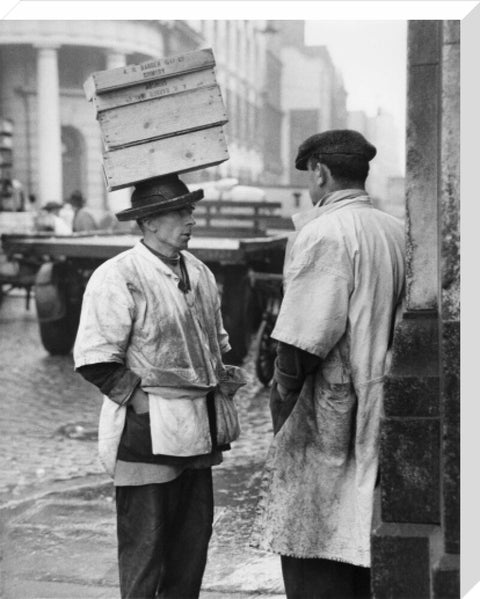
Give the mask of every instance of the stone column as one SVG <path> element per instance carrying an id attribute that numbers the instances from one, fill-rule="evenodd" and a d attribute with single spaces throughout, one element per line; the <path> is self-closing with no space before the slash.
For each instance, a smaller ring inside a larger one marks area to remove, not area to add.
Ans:
<path id="1" fill-rule="evenodd" d="M 38 183 L 39 202 L 41 206 L 50 201 L 62 202 L 62 158 L 61 135 L 60 107 L 57 47 L 49 45 L 37 47 L 37 87 L 38 109 Z"/>
<path id="2" fill-rule="evenodd" d="M 409 67 L 408 72 L 407 137 L 406 218 L 407 271 L 407 309 L 411 311 L 436 310 L 438 306 L 438 212 L 437 202 L 438 192 L 440 137 L 439 122 L 440 114 L 441 56 L 441 31 L 439 22 L 426 21 L 417 23 L 409 28 L 408 55 Z"/>
<path id="3" fill-rule="evenodd" d="M 460 164 L 458 158 L 460 152 L 460 21 L 444 21 L 443 28 L 442 92 L 441 98 L 442 116 L 441 126 L 442 134 L 441 144 L 442 154 L 439 197 L 440 271 L 439 282 L 440 350 L 440 364 L 441 370 L 440 385 L 442 412 L 442 516 L 443 552 L 433 565 L 433 584 L 436 597 L 448 589 L 451 597 L 458 591 L 460 540 L 460 221 Z"/>
<path id="4" fill-rule="evenodd" d="M 115 213 L 130 206 L 130 199 L 132 188 L 126 188 L 107 193 L 107 208 Z M 126 55 L 123 53 L 109 48 L 106 52 L 106 69 L 108 70 L 124 66 L 127 64 Z"/>
<path id="5" fill-rule="evenodd" d="M 414 597 L 418 599 L 456 599 L 459 595 L 458 481 L 459 459 L 459 253 L 458 232 L 459 194 L 459 23 L 448 21 L 410 21 L 408 42 L 407 184 L 406 189 L 406 310 L 395 331 L 392 365 L 385 382 L 385 416 L 383 420 L 380 457 L 381 487 L 372 536 L 372 584 L 374 597 Z"/>

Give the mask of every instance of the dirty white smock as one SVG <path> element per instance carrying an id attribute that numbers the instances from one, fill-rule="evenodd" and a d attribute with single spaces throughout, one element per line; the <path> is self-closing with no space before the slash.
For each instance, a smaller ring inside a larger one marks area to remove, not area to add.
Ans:
<path id="1" fill-rule="evenodd" d="M 184 457 L 209 454 L 212 450 L 206 403 L 206 393 L 215 387 L 223 367 L 221 355 L 230 349 L 227 334 L 223 326 L 218 292 L 214 276 L 206 266 L 187 251 L 182 252 L 189 275 L 191 290 L 185 293 L 178 290 L 178 276 L 145 246 L 139 241 L 135 246 L 102 264 L 91 276 L 85 291 L 80 322 L 74 349 L 75 367 L 104 362 L 116 362 L 124 364 L 141 378 L 141 388 L 149 394 L 152 442 L 154 453 L 161 453 L 162 444 L 167 436 L 177 445 L 176 453 L 166 454 Z M 113 475 L 118 445 L 125 420 L 125 406 L 119 406 L 105 396 L 100 418 L 99 431 L 99 445 L 100 459 L 106 470 Z M 170 417 L 168 430 L 161 430 L 162 424 L 156 416 L 167 409 Z M 184 442 L 180 446 L 177 442 L 180 437 Z M 156 398 L 162 403 L 162 407 L 156 404 Z"/>
<path id="2" fill-rule="evenodd" d="M 377 477 L 380 421 L 382 412 L 383 386 L 392 323 L 402 295 L 404 275 L 404 236 L 402 223 L 397 219 L 374 208 L 365 191 L 343 190 L 329 194 L 324 205 L 315 207 L 293 219 L 298 232 L 287 261 L 284 298 L 272 337 L 322 358 L 318 370 L 308 376 L 290 415 L 274 439 L 267 458 L 260 502 L 251 541 L 254 547 L 297 558 L 322 558 L 346 562 L 360 566 L 370 566 L 370 533 L 375 482 Z"/>

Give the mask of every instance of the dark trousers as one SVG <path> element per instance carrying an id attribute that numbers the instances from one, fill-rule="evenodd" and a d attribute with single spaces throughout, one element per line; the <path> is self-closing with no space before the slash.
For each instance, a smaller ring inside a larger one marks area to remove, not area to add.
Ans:
<path id="1" fill-rule="evenodd" d="M 177 479 L 166 483 L 140 486 L 116 487 L 118 554 L 121 597 L 125 599 L 196 599 L 199 595 L 203 575 L 206 564 L 208 544 L 212 533 L 213 506 L 212 474 L 210 468 L 195 470 L 185 470 Z"/>
<path id="2" fill-rule="evenodd" d="M 370 591 L 370 569 L 342 562 L 324 559 L 303 559 L 281 556 L 282 571 L 287 599 L 367 599 L 371 596 Z"/>

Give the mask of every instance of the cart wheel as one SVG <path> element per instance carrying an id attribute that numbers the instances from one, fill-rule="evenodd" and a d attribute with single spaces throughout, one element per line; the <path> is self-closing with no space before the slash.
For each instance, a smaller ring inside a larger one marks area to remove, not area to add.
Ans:
<path id="1" fill-rule="evenodd" d="M 40 335 L 42 344 L 49 354 L 54 355 L 67 355 L 71 350 L 73 346 L 75 335 L 71 333 L 69 325 L 68 319 L 66 316 L 60 320 L 45 322 L 39 322 Z"/>
<path id="2" fill-rule="evenodd" d="M 252 325 L 248 310 L 250 302 L 251 290 L 248 278 L 244 276 L 240 277 L 231 276 L 226 281 L 223 294 L 222 303 L 222 308 L 224 325 L 229 335 L 232 350 L 226 354 L 224 358 L 226 363 L 231 364 L 240 364 L 248 352 L 252 331 Z"/>
<path id="3" fill-rule="evenodd" d="M 257 336 L 257 342 L 255 366 L 256 374 L 257 378 L 264 386 L 268 386 L 274 375 L 274 363 L 276 356 L 276 343 L 270 336 L 273 330 L 274 323 L 271 318 L 265 318 L 262 322 L 259 328 Z"/>
<path id="4" fill-rule="evenodd" d="M 43 346 L 51 355 L 67 355 L 73 347 L 79 320 L 82 292 L 76 273 L 69 271 L 62 265 L 44 264 L 37 275 L 35 290 L 35 300 L 39 323 L 40 335 Z"/>

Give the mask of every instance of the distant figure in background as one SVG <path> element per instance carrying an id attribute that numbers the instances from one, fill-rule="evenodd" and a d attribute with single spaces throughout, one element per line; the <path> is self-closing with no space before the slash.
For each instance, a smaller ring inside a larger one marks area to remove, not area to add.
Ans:
<path id="1" fill-rule="evenodd" d="M 73 232 L 88 231 L 97 230 L 97 225 L 94 218 L 87 208 L 84 207 L 86 202 L 81 192 L 79 191 L 74 191 L 67 201 L 72 206 L 74 213 L 72 227 Z"/>
<path id="2" fill-rule="evenodd" d="M 32 193 L 31 192 L 28 196 L 25 208 L 26 211 L 31 212 L 36 212 L 37 210 L 37 200 L 36 196 Z"/>
<path id="3" fill-rule="evenodd" d="M 16 212 L 23 211 L 25 207 L 25 198 L 22 185 L 17 179 L 4 179 L 1 181 L 0 192 L 0 211 Z"/>
<path id="4" fill-rule="evenodd" d="M 39 212 L 35 220 L 35 229 L 40 232 L 51 232 L 57 235 L 71 235 L 72 231 L 71 227 L 59 215 L 63 205 L 52 201 L 44 205 Z"/>
<path id="5" fill-rule="evenodd" d="M 65 201 L 62 206 L 61 211 L 60 209 L 59 215 L 69 226 L 72 230 L 73 232 L 73 222 L 75 214 L 74 210 L 71 204 L 67 201 Z"/>

